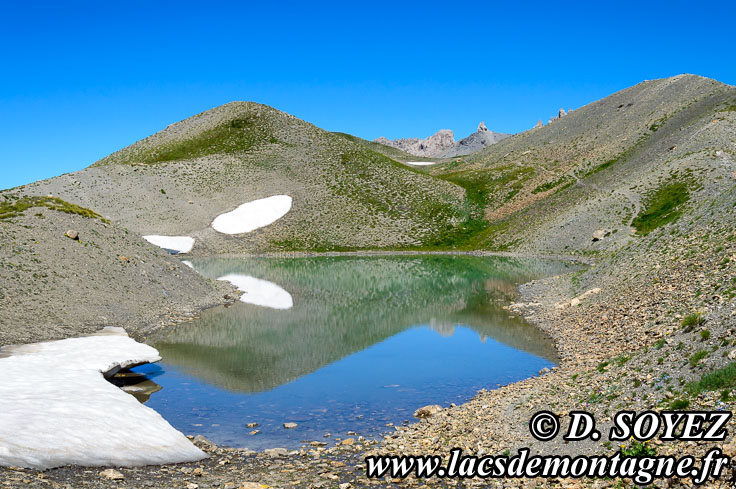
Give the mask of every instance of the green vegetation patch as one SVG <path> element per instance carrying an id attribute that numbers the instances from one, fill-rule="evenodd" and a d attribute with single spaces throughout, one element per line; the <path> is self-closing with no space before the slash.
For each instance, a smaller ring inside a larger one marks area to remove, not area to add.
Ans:
<path id="1" fill-rule="evenodd" d="M 618 162 L 621 158 L 621 156 L 618 156 L 592 168 L 584 174 L 584 178 L 590 176 L 606 169 Z"/>
<path id="2" fill-rule="evenodd" d="M 569 178 L 566 174 L 556 180 L 544 183 L 538 186 L 532 190 L 532 193 L 535 194 L 541 193 L 555 188 L 563 184 L 568 182 Z"/>
<path id="3" fill-rule="evenodd" d="M 700 380 L 692 382 L 687 385 L 687 391 L 692 394 L 696 395 L 706 391 L 714 391 L 724 389 L 733 389 L 736 385 L 736 361 L 722 368 L 713 371 L 703 376 Z"/>
<path id="4" fill-rule="evenodd" d="M 705 350 L 700 350 L 689 357 L 688 361 L 690 365 L 690 366 L 694 368 L 701 360 L 708 356 L 709 352 Z"/>
<path id="5" fill-rule="evenodd" d="M 696 327 L 701 325 L 705 323 L 705 319 L 700 313 L 694 312 L 696 313 L 691 313 L 684 317 L 681 322 L 681 326 L 685 332 L 690 332 Z"/>
<path id="6" fill-rule="evenodd" d="M 683 410 L 689 407 L 690 401 L 686 399 L 675 399 L 670 402 L 668 406 L 669 410 Z"/>
<path id="7" fill-rule="evenodd" d="M 667 115 L 657 120 L 652 124 L 650 125 L 649 129 L 651 132 L 655 132 L 665 124 L 669 117 Z"/>
<path id="8" fill-rule="evenodd" d="M 689 200 L 690 195 L 689 188 L 692 182 L 686 181 L 671 181 L 657 189 L 652 193 L 647 198 L 642 209 L 632 222 L 632 226 L 636 228 L 638 234 L 645 235 L 662 226 L 678 219 L 682 213 L 681 206 Z"/>
<path id="9" fill-rule="evenodd" d="M 69 214 L 74 214 L 93 219 L 99 219 L 104 222 L 109 222 L 97 213 L 91 210 L 65 201 L 57 197 L 41 196 L 22 196 L 22 197 L 6 195 L 4 201 L 0 201 L 0 220 L 7 219 L 19 216 L 28 209 L 36 207 L 44 207 L 50 210 L 62 212 Z"/>
<path id="10" fill-rule="evenodd" d="M 443 178 L 464 188 L 468 199 L 473 203 L 484 208 L 493 202 L 508 202 L 523 188 L 523 184 L 533 176 L 535 172 L 533 167 L 504 166 L 495 169 L 478 172 L 469 172 L 465 171 L 447 174 Z"/>
<path id="11" fill-rule="evenodd" d="M 526 181 L 533 177 L 535 170 L 531 167 L 504 166 L 491 171 L 475 172 L 462 171 L 448 174 L 440 177 L 465 189 L 466 199 L 466 216 L 462 222 L 437 234 L 435 238 L 425 243 L 431 249 L 474 249 L 487 246 L 490 238 L 508 228 L 508 223 L 501 222 L 491 223 L 485 219 L 485 209 L 491 205 L 508 202 L 518 194 Z"/>
<path id="12" fill-rule="evenodd" d="M 213 129 L 204 131 L 196 136 L 178 141 L 169 142 L 146 150 L 136 151 L 127 151 L 125 155 L 116 158 L 117 154 L 112 156 L 115 163 L 132 164 L 152 164 L 173 161 L 187 160 L 215 154 L 229 154 L 245 152 L 262 143 L 273 142 L 279 143 L 268 130 L 260 119 L 254 116 L 247 116 L 224 122 Z"/>
<path id="13" fill-rule="evenodd" d="M 636 440 L 632 440 L 631 444 L 622 447 L 620 452 L 622 456 L 627 457 L 652 457 L 656 456 L 657 452 L 654 446 L 650 445 L 648 441 L 641 442 Z"/>

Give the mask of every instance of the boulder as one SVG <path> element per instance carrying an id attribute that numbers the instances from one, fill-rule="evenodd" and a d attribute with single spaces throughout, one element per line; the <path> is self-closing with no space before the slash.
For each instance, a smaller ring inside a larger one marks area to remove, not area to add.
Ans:
<path id="1" fill-rule="evenodd" d="M 594 242 L 599 241 L 605 238 L 608 234 L 608 232 L 604 229 L 599 229 L 594 232 L 592 241 Z"/>
<path id="2" fill-rule="evenodd" d="M 549 122 L 552 122 L 561 118 L 567 115 L 567 112 L 563 109 L 565 108 L 560 108 L 557 115 L 550 118 Z"/>
<path id="3" fill-rule="evenodd" d="M 73 230 L 68 230 L 67 232 L 66 230 L 65 236 L 73 240 L 79 241 L 79 235 L 77 231 Z"/>
<path id="4" fill-rule="evenodd" d="M 206 450 L 211 450 L 217 447 L 216 446 L 213 442 L 212 442 L 203 436 L 201 435 L 197 435 L 193 440 L 194 443 L 199 447 Z"/>
<path id="5" fill-rule="evenodd" d="M 277 458 L 286 457 L 288 453 L 287 449 L 283 448 L 270 448 L 272 449 L 268 449 L 264 450 L 264 454 L 269 457 L 272 458 Z"/>
<path id="6" fill-rule="evenodd" d="M 564 309 L 568 307 L 573 306 L 571 307 L 579 306 L 583 300 L 593 295 L 598 294 L 603 290 L 597 286 L 596 288 L 590 289 L 584 293 L 572 299 L 568 302 L 559 303 L 555 305 L 555 309 L 560 310 Z"/>
<path id="7" fill-rule="evenodd" d="M 414 412 L 413 416 L 420 419 L 428 418 L 440 412 L 443 408 L 439 405 L 428 405 L 418 409 Z"/>
<path id="8" fill-rule="evenodd" d="M 297 428 L 298 424 L 297 423 L 289 422 L 285 422 L 287 423 L 283 423 L 283 428 L 288 429 L 293 429 Z"/>
<path id="9" fill-rule="evenodd" d="M 108 469 L 104 470 L 99 473 L 100 477 L 110 480 L 122 480 L 124 479 L 124 475 L 120 472 L 114 469 Z"/>
<path id="10" fill-rule="evenodd" d="M 736 456 L 736 441 L 733 441 L 729 443 L 724 445 L 722 449 L 723 454 L 728 456 L 732 458 Z"/>

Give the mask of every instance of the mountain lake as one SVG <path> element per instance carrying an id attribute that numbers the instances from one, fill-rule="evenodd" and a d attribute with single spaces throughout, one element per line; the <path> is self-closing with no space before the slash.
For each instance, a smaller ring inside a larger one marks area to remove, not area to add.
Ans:
<path id="1" fill-rule="evenodd" d="M 188 263 L 207 278 L 229 280 L 246 291 L 238 304 L 204 310 L 197 320 L 181 324 L 152 340 L 164 361 L 135 368 L 124 381 L 128 389 L 185 434 L 203 435 L 217 444 L 258 450 L 276 447 L 294 449 L 309 441 L 332 442 L 352 436 L 377 437 L 396 426 L 414 421 L 413 412 L 422 406 L 460 404 L 472 398 L 479 389 L 491 389 L 529 377 L 557 363 L 555 348 L 548 336 L 502 308 L 514 300 L 518 284 L 576 269 L 580 266 L 562 261 L 461 255 L 404 255 L 283 258 L 192 258 Z M 284 429 L 284 423 L 296 423 L 296 428 Z"/>

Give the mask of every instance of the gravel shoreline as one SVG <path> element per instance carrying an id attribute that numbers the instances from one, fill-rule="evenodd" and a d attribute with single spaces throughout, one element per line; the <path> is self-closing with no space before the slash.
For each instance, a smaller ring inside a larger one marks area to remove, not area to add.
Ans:
<path id="1" fill-rule="evenodd" d="M 365 479 L 362 459 L 367 454 L 448 454 L 451 447 L 463 447 L 464 453 L 495 454 L 529 445 L 534 453 L 555 454 L 604 453 L 611 450 L 599 443 L 585 442 L 566 444 L 559 441 L 538 443 L 528 434 L 527 423 L 532 413 L 546 408 L 561 415 L 581 407 L 579 399 L 590 391 L 611 386 L 621 376 L 622 368 L 614 362 L 604 368 L 599 367 L 602 362 L 624 352 L 632 354 L 625 367 L 631 372 L 635 365 L 646 365 L 651 352 L 646 346 L 665 338 L 667 342 L 656 355 L 694 335 L 679 331 L 679 313 L 667 321 L 661 319 L 670 313 L 661 306 L 681 302 L 679 309 L 687 310 L 686 301 L 695 285 L 692 280 L 685 281 L 681 272 L 707 256 L 700 256 L 693 260 L 665 270 L 652 263 L 640 263 L 636 266 L 646 270 L 645 276 L 621 286 L 621 279 L 632 270 L 623 268 L 602 282 L 601 292 L 585 296 L 576 307 L 569 306 L 569 301 L 606 275 L 606 267 L 533 281 L 522 285 L 518 301 L 509 306 L 509 313 L 523 316 L 552 337 L 560 353 L 560 365 L 548 373 L 490 391 L 481 391 L 467 403 L 444 410 L 429 418 L 387 434 L 384 440 L 376 442 L 355 438 L 354 443 L 329 447 L 307 446 L 302 450 L 283 453 L 259 452 L 215 446 L 200 437 L 194 442 L 210 454 L 210 458 L 202 462 L 169 466 L 117 469 L 125 478 L 112 481 L 101 475 L 102 468 L 65 467 L 41 473 L 25 470 L 0 469 L 0 480 L 5 477 L 7 487 L 77 487 L 216 487 L 220 488 L 257 487 L 254 483 L 277 487 L 364 487 L 389 485 L 445 487 L 447 482 L 440 479 L 391 481 Z M 645 379 L 641 393 L 624 386 L 616 397 L 585 405 L 606 428 L 616 399 L 623 398 L 628 409 L 642 410 L 658 406 L 656 385 L 647 386 Z M 708 312 L 716 320 L 707 323 L 715 339 L 735 332 L 732 306 L 710 308 Z M 576 486 L 610 487 L 613 481 L 506 481 L 497 487 Z M 658 453 L 703 453 L 709 444 L 675 442 L 658 446 Z M 693 402 L 703 409 L 718 402 L 712 396 L 702 395 Z M 722 273 L 708 278 L 707 282 L 717 282 L 730 272 L 723 268 Z M 657 285 L 645 286 L 653 274 L 659 277 Z M 486 485 L 488 481 L 470 480 L 465 485 Z"/>

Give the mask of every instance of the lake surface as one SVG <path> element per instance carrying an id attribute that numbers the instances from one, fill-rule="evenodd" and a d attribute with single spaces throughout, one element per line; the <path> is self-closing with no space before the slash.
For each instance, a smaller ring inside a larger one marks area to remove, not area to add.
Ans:
<path id="1" fill-rule="evenodd" d="M 241 303 L 204 311 L 199 320 L 183 324 L 152 342 L 164 358 L 160 364 L 142 366 L 134 369 L 162 388 L 145 402 L 185 434 L 201 434 L 219 444 L 260 449 L 275 447 L 297 448 L 305 441 L 317 440 L 331 443 L 352 431 L 365 436 L 376 436 L 391 429 L 386 425 L 411 421 L 415 409 L 428 404 L 448 405 L 467 401 L 480 389 L 490 389 L 537 374 L 541 368 L 555 365 L 557 355 L 548 337 L 501 308 L 513 300 L 518 283 L 571 270 L 574 265 L 550 261 L 456 255 L 425 255 L 417 256 L 201 259 L 190 260 L 195 269 L 209 278 L 226 278 L 247 291 Z M 283 429 L 285 422 L 298 423 L 297 429 Z M 258 428 L 247 428 L 246 423 L 259 423 Z"/>

